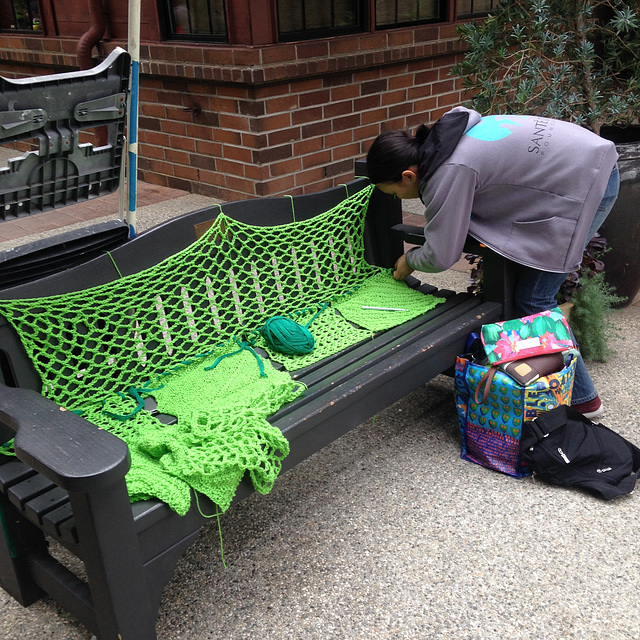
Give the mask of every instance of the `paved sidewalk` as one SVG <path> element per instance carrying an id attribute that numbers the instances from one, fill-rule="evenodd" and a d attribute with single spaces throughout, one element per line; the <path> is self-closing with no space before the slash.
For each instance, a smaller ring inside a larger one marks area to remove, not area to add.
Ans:
<path id="1" fill-rule="evenodd" d="M 214 522 L 180 561 L 175 576 L 164 592 L 157 628 L 159 640 L 230 640 L 255 638 L 305 640 L 539 640 L 638 640 L 640 636 L 640 538 L 636 530 L 640 497 L 634 494 L 606 503 L 581 492 L 553 487 L 530 479 L 516 480 L 461 460 L 452 381 L 442 375 L 283 475 L 268 496 L 254 494 L 221 518 L 226 570 L 221 563 L 218 530 Z M 614 314 L 616 356 L 608 362 L 588 364 L 607 410 L 602 422 L 640 445 L 640 409 L 638 404 L 640 305 L 636 304 Z M 48 599 L 24 609 L 0 590 L 0 637 L 9 640 L 90 640 L 91 634 Z M 181 195 L 141 208 L 140 219 L 172 214 L 194 196 Z M 464 290 L 467 275 L 454 271 L 427 277 L 434 284 Z"/>

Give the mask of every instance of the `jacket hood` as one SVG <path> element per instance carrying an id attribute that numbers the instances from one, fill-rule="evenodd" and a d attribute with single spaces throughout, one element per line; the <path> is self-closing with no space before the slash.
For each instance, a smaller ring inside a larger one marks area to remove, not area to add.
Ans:
<path id="1" fill-rule="evenodd" d="M 462 136 L 482 119 L 480 114 L 476 111 L 459 106 L 448 112 L 434 124 L 428 136 L 420 149 L 420 155 L 419 172 L 421 185 L 425 184 L 442 164 L 451 156 Z"/>

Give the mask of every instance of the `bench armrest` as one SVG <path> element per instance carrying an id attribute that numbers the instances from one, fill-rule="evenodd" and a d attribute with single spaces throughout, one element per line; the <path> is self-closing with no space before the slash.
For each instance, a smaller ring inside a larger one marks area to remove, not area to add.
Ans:
<path id="1" fill-rule="evenodd" d="M 18 458 L 62 488 L 70 492 L 87 493 L 113 485 L 124 477 L 130 466 L 130 457 L 127 445 L 120 439 L 88 422 L 79 416 L 62 408 L 33 390 L 13 388 L 0 384 L 0 425 L 5 425 L 15 432 L 15 448 Z"/>

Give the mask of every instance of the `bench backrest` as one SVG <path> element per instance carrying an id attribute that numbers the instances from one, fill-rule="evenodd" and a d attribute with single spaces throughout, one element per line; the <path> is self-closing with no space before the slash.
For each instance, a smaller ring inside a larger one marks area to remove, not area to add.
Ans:
<path id="1" fill-rule="evenodd" d="M 5 384 L 39 389 L 45 371 L 56 378 L 69 376 L 68 394 L 73 394 L 76 384 L 89 382 L 100 390 L 119 384 L 122 373 L 161 371 L 170 362 L 204 351 L 238 334 L 249 332 L 268 317 L 304 307 L 352 287 L 362 275 L 365 238 L 367 260 L 385 267 L 393 263 L 403 248 L 401 242 L 388 241 L 388 228 L 401 214 L 380 192 L 373 193 L 364 179 L 312 196 L 244 201 L 201 210 L 173 220 L 133 240 L 102 257 L 56 275 L 0 293 L 5 300 L 49 296 L 48 301 L 15 306 L 13 322 L 26 322 L 36 347 L 27 355 L 8 320 L 0 318 L 0 368 Z M 213 224 L 198 243 L 193 240 L 213 219 Z M 387 233 L 380 233 L 381 218 L 386 218 Z"/>

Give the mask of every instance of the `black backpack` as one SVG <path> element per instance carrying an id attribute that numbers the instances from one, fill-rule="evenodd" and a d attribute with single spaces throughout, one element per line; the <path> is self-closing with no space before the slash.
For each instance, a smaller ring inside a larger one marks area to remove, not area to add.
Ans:
<path id="1" fill-rule="evenodd" d="M 563 405 L 524 423 L 520 446 L 522 460 L 540 478 L 553 484 L 568 487 L 580 487 L 606 500 L 633 492 L 640 470 L 640 449 L 615 432 L 601 424 L 596 424 L 575 410 Z"/>

